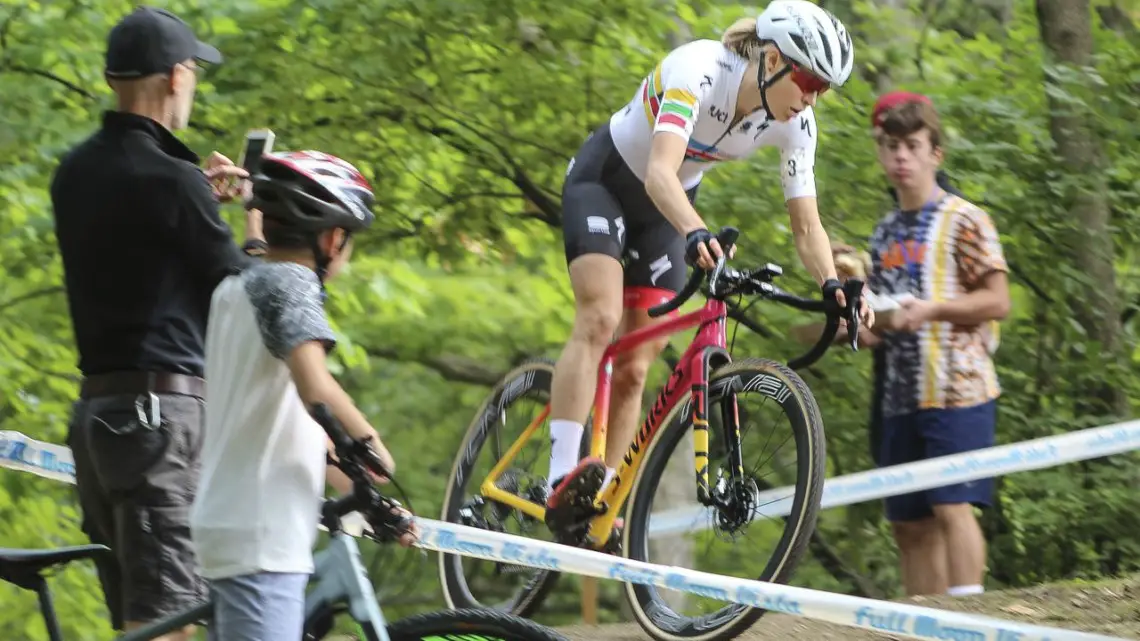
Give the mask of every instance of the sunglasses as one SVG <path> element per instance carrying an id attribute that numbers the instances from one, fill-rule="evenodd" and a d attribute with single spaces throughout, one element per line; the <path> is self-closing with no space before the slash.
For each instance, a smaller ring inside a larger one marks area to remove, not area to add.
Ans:
<path id="1" fill-rule="evenodd" d="M 798 86 L 800 90 L 806 94 L 813 93 L 819 95 L 824 93 L 831 88 L 831 84 L 811 72 L 801 68 L 795 64 L 791 64 L 791 71 L 790 75 L 793 82 Z"/>

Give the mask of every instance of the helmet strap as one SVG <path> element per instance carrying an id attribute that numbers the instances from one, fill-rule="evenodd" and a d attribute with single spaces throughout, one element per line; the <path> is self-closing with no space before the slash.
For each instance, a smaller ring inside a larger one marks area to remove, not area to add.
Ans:
<path id="1" fill-rule="evenodd" d="M 318 234 L 311 237 L 311 247 L 315 261 L 315 271 L 321 286 L 321 292 L 322 302 L 326 298 L 325 281 L 328 267 L 332 259 L 321 249 L 319 241 L 320 235 Z"/>
<path id="2" fill-rule="evenodd" d="M 319 244 L 320 234 L 311 237 L 311 247 L 315 261 L 315 271 L 321 286 L 321 294 L 322 302 L 326 301 L 327 295 L 325 284 L 328 267 L 331 262 L 331 257 L 324 253 Z M 339 249 L 343 251 L 350 239 L 351 234 L 346 229 Z"/>
<path id="3" fill-rule="evenodd" d="M 783 76 L 788 74 L 792 68 L 790 64 L 785 63 L 784 67 L 773 74 L 771 78 L 764 80 L 764 60 L 758 65 L 757 76 L 757 81 L 761 99 L 762 106 L 768 120 L 776 120 L 770 109 L 766 95 L 767 88 L 779 81 Z"/>

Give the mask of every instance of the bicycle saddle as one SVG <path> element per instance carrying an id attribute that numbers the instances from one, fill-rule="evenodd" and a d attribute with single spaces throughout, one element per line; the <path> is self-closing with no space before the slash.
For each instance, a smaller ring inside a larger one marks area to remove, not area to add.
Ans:
<path id="1" fill-rule="evenodd" d="M 0 579 L 10 582 L 27 589 L 34 589 L 30 584 L 31 580 L 47 568 L 75 560 L 94 557 L 98 554 L 110 553 L 110 548 L 102 545 L 83 545 L 48 549 L 22 549 L 0 548 Z"/>

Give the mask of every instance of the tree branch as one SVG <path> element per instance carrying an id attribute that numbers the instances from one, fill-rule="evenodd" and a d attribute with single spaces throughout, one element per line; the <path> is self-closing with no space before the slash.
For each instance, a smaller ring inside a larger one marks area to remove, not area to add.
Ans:
<path id="1" fill-rule="evenodd" d="M 16 356 L 22 363 L 31 370 L 43 376 L 55 378 L 72 383 L 78 383 L 82 381 L 82 376 L 78 374 L 60 372 L 47 369 L 39 366 L 26 357 Z"/>
<path id="2" fill-rule="evenodd" d="M 10 63 L 6 63 L 2 68 L 6 70 L 21 74 L 39 77 L 61 85 L 69 91 L 90 100 L 96 99 L 96 95 L 88 90 L 46 70 L 32 68 Z"/>
<path id="3" fill-rule="evenodd" d="M 433 370 L 449 381 L 492 387 L 500 382 L 506 371 L 488 367 L 483 362 L 463 356 L 451 354 L 436 356 L 413 356 L 402 354 L 396 349 L 362 345 L 363 349 L 371 355 L 389 360 L 404 362 L 413 362 Z"/>
<path id="4" fill-rule="evenodd" d="M 63 286 L 53 286 L 29 292 L 19 295 L 0 304 L 0 312 L 4 311 L 32 299 L 64 292 Z"/>
<path id="5" fill-rule="evenodd" d="M 540 188 L 516 160 L 510 150 L 492 137 L 498 130 L 478 131 L 467 118 L 458 118 L 454 113 L 443 110 L 434 100 L 405 91 L 405 95 L 411 96 L 427 108 L 439 114 L 440 118 L 452 121 L 456 127 L 467 129 L 494 148 L 505 167 L 497 167 L 485 151 L 477 149 L 453 128 L 436 124 L 426 124 L 413 118 L 413 126 L 423 132 L 437 137 L 459 151 L 482 159 L 487 169 L 511 182 L 544 214 L 543 221 L 552 226 L 559 226 L 561 218 L 561 207 Z M 318 63 L 311 63 L 319 69 L 342 76 L 343 72 Z M 384 88 L 357 76 L 355 82 L 383 90 Z M 405 111 L 396 110 L 401 122 L 405 119 Z M 530 143 L 541 149 L 542 145 Z"/>
<path id="6" fill-rule="evenodd" d="M 70 92 L 78 95 L 87 100 L 97 100 L 98 96 L 94 93 L 49 71 L 27 67 L 17 64 L 7 63 L 0 67 L 0 71 L 6 70 L 16 73 L 42 78 L 60 85 Z M 188 128 L 209 133 L 215 136 L 224 136 L 227 132 L 223 129 L 193 121 L 188 124 Z"/>

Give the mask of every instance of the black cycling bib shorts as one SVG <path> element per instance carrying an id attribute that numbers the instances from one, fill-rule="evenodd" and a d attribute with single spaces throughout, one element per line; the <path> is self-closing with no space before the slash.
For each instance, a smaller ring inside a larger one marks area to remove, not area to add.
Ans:
<path id="1" fill-rule="evenodd" d="M 622 263 L 624 271 L 625 308 L 647 309 L 669 300 L 684 287 L 686 278 L 685 239 L 662 214 L 647 194 L 644 183 L 634 175 L 615 147 L 608 122 L 590 135 L 571 161 L 562 190 L 563 215 L 562 224 L 567 264 L 584 254 L 602 254 L 610 256 Z M 694 202 L 697 190 L 696 186 L 686 192 L 690 202 Z"/>

